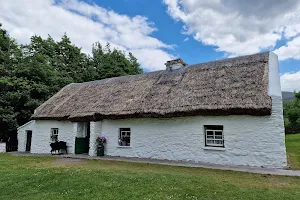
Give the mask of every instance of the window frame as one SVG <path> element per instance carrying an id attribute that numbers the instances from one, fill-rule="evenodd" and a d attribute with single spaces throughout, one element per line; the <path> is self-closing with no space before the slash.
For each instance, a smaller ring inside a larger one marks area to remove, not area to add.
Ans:
<path id="1" fill-rule="evenodd" d="M 118 139 L 118 146 L 123 147 L 130 147 L 131 145 L 131 128 L 119 128 Z M 123 137 L 122 133 L 126 134 L 123 136 L 129 138 L 129 143 L 121 139 L 122 135 Z M 123 145 L 123 143 L 124 142 L 127 144 Z M 126 129 L 128 130 L 123 130 Z"/>
<path id="2" fill-rule="evenodd" d="M 55 142 L 58 141 L 59 129 L 60 128 L 51 128 L 51 132 L 50 137 L 51 142 Z"/>
<path id="3" fill-rule="evenodd" d="M 225 148 L 224 139 L 224 127 L 221 125 L 206 125 L 204 126 L 205 136 L 205 147 L 214 147 Z M 214 141 L 222 141 L 221 144 L 218 144 Z M 221 135 L 216 135 L 216 132 L 221 132 Z M 212 135 L 208 135 L 208 132 L 212 132 Z M 208 139 L 209 141 L 213 141 L 213 143 L 208 143 Z M 219 138 L 220 137 L 222 138 Z"/>

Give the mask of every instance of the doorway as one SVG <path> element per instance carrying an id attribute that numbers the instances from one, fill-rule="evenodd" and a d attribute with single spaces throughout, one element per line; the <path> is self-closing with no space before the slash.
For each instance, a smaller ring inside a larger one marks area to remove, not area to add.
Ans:
<path id="1" fill-rule="evenodd" d="M 87 154 L 89 153 L 89 149 L 90 131 L 90 123 L 88 122 L 84 123 L 78 123 L 79 127 L 78 129 L 77 136 L 75 139 L 75 154 Z"/>
<path id="2" fill-rule="evenodd" d="M 26 142 L 26 152 L 30 152 L 31 148 L 32 133 L 32 132 L 33 131 L 29 130 L 27 131 L 26 132 L 26 139 L 27 137 Z"/>

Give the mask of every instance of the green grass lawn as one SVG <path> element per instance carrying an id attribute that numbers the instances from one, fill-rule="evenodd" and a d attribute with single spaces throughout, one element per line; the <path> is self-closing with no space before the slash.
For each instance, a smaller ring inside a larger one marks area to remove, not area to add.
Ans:
<path id="1" fill-rule="evenodd" d="M 300 199 L 300 177 L 290 177 L 252 174 L 248 173 L 195 168 L 179 167 L 147 164 L 110 161 L 65 159 L 48 156 L 43 157 L 27 156 L 18 157 L 5 153 L 0 155 L 0 200 L 23 199 L 45 199 L 49 200 L 54 199 L 94 199 L 115 200 L 122 199 L 127 200 L 188 199 L 192 200 L 199 199 L 268 199 L 272 200 L 277 199 Z"/>
<path id="2" fill-rule="evenodd" d="M 286 135 L 286 146 L 288 158 L 289 165 L 290 165 L 292 169 L 295 169 L 300 170 L 300 134 L 293 134 L 289 135 Z"/>

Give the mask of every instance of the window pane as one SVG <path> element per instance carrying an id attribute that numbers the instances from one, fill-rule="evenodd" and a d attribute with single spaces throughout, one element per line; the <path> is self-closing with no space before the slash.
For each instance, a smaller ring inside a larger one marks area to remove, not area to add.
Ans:
<path id="1" fill-rule="evenodd" d="M 207 133 L 206 131 L 207 135 L 213 135 L 213 131 L 207 131 Z"/>
<path id="2" fill-rule="evenodd" d="M 56 128 L 52 128 L 51 130 L 51 134 L 56 135 L 58 134 L 58 129 Z"/>
<path id="3" fill-rule="evenodd" d="M 215 144 L 223 144 L 223 141 L 221 140 L 215 140 Z"/>
<path id="4" fill-rule="evenodd" d="M 207 140 L 207 144 L 214 144 L 214 140 Z"/>
<path id="5" fill-rule="evenodd" d="M 204 125 L 205 129 L 216 130 L 223 130 L 223 126 L 221 125 Z"/>
<path id="6" fill-rule="evenodd" d="M 221 125 L 205 125 L 204 128 L 205 128 L 205 132 L 206 146 L 219 147 L 224 147 L 224 141 L 223 130 L 223 126 Z"/>
<path id="7" fill-rule="evenodd" d="M 130 146 L 130 137 L 125 137 L 126 146 Z"/>
<path id="8" fill-rule="evenodd" d="M 222 131 L 215 131 L 215 135 L 222 135 Z"/>
<path id="9" fill-rule="evenodd" d="M 130 146 L 130 128 L 120 128 L 120 133 L 119 142 L 118 142 L 120 146 Z"/>

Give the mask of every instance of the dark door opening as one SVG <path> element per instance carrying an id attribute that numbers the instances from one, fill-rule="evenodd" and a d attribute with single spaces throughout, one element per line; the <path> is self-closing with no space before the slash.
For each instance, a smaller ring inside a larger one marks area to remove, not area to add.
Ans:
<path id="1" fill-rule="evenodd" d="M 89 152 L 89 148 L 90 132 L 90 124 L 88 121 L 86 128 L 85 126 L 86 130 L 86 137 L 82 138 L 76 137 L 75 140 L 75 154 L 88 154 Z"/>
<path id="2" fill-rule="evenodd" d="M 26 151 L 29 152 L 30 152 L 31 148 L 32 133 L 32 131 L 26 131 L 27 136 L 26 145 Z"/>

